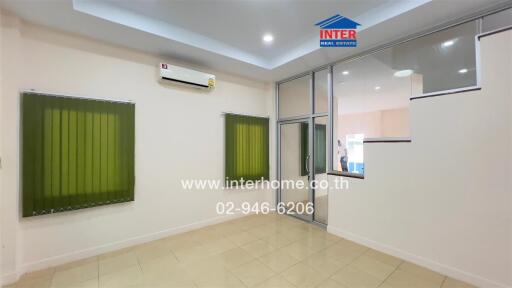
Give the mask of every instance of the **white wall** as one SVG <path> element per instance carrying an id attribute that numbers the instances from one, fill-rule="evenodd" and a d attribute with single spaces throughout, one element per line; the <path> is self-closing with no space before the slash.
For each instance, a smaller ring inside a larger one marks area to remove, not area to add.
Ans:
<path id="1" fill-rule="evenodd" d="M 273 89 L 269 83 L 256 82 L 223 74 L 203 68 L 203 71 L 217 74 L 217 87 L 213 92 L 158 84 L 158 63 L 162 61 L 190 66 L 186 64 L 153 56 L 21 22 L 16 17 L 4 15 L 2 26 L 3 45 L 2 66 L 4 72 L 2 92 L 3 104 L 0 117 L 3 123 L 10 123 L 2 129 L 4 164 L 2 191 L 2 207 L 3 241 L 5 245 L 3 252 L 4 278 L 11 281 L 25 271 L 44 267 L 164 236 L 171 233 L 226 219 L 217 215 L 215 207 L 218 201 L 273 201 L 273 194 L 269 191 L 226 190 L 204 191 L 183 191 L 179 179 L 223 179 L 223 111 L 273 116 Z M 19 172 L 19 91 L 26 89 L 101 98 L 129 100 L 136 102 L 136 182 L 134 202 L 23 219 L 19 215 L 20 176 Z M 275 148 L 271 145 L 271 175 L 275 175 L 273 168 Z M 276 132 L 271 132 L 272 144 Z"/>
<path id="2" fill-rule="evenodd" d="M 410 109 L 412 143 L 379 143 L 365 144 L 365 179 L 349 179 L 349 190 L 329 192 L 329 231 L 428 267 L 453 277 L 473 283 L 481 287 L 512 287 L 512 141 L 512 55 L 512 30 L 485 37 L 481 39 L 482 90 L 412 101 Z"/>

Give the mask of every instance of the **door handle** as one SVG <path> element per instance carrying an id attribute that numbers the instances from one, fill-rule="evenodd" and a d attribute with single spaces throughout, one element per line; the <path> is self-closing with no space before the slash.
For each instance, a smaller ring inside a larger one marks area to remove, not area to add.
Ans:
<path id="1" fill-rule="evenodd" d="M 308 177 L 310 173 L 309 167 L 309 164 L 310 154 L 308 154 L 305 161 L 306 162 L 305 165 L 306 172 L 308 173 Z"/>

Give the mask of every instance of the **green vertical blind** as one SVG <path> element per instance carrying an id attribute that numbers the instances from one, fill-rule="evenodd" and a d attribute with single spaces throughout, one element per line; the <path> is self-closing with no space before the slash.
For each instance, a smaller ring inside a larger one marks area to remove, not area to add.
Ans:
<path id="1" fill-rule="evenodd" d="M 326 132 L 326 125 L 322 124 L 315 124 L 314 151 L 315 155 L 314 159 L 315 163 L 315 174 L 321 174 L 326 173 L 326 141 L 327 137 Z M 300 149 L 301 157 L 301 176 L 307 176 L 308 174 L 306 167 L 307 156 L 309 153 L 309 138 L 308 140 L 309 132 L 309 125 L 306 123 L 301 123 L 300 143 L 301 143 Z"/>
<path id="2" fill-rule="evenodd" d="M 22 93 L 22 187 L 23 217 L 59 212 L 134 200 L 134 180 L 135 104 L 121 103 L 44 95 L 31 93 Z"/>
<path id="3" fill-rule="evenodd" d="M 267 118 L 230 114 L 225 114 L 225 176 L 227 181 L 244 179 L 245 180 L 254 180 L 269 179 L 269 119 Z"/>

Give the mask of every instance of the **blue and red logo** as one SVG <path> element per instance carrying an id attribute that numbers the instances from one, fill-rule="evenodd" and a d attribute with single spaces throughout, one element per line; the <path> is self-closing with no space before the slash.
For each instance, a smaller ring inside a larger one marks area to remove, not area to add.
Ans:
<path id="1" fill-rule="evenodd" d="M 334 16 L 317 23 L 315 25 L 321 27 L 320 34 L 320 47 L 357 47 L 357 27 L 362 25 L 352 20 L 338 14 Z"/>

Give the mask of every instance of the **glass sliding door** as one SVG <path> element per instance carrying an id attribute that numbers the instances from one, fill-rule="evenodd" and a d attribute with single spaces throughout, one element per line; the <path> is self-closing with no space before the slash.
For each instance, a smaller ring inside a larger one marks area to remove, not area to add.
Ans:
<path id="1" fill-rule="evenodd" d="M 327 185 L 328 157 L 331 157 L 328 142 L 329 129 L 328 122 L 329 100 L 331 69 L 322 69 L 279 84 L 277 101 L 278 111 L 278 178 L 281 182 L 281 186 L 278 192 L 278 202 L 285 207 L 288 214 L 312 222 L 327 225 L 328 189 Z"/>
<path id="2" fill-rule="evenodd" d="M 312 221 L 312 215 L 307 207 L 312 207 L 312 199 L 309 187 L 311 164 L 311 154 L 309 150 L 309 134 L 309 119 L 302 119 L 289 122 L 284 122 L 279 124 L 279 141 L 280 145 L 279 149 L 280 175 L 281 184 L 280 191 L 280 201 L 286 209 L 287 214 L 309 221 Z"/>

